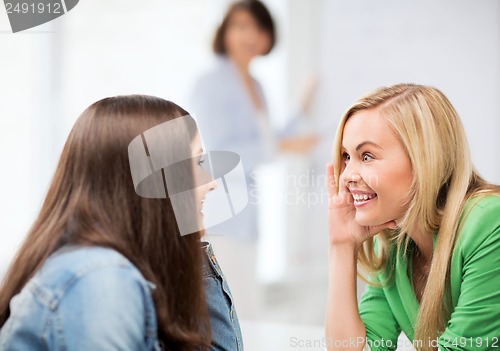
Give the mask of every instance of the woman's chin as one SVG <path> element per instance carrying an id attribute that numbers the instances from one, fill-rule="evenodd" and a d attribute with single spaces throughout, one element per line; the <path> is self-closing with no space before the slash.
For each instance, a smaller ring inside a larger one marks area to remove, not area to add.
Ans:
<path id="1" fill-rule="evenodd" d="M 366 216 L 368 215 L 364 214 L 357 213 L 355 217 L 355 219 L 356 223 L 362 226 L 376 226 L 380 224 L 380 222 L 376 219 L 371 216 Z"/>
<path id="2" fill-rule="evenodd" d="M 379 226 L 383 224 L 391 221 L 392 220 L 381 218 L 383 219 L 379 218 L 370 217 L 366 216 L 356 215 L 355 220 L 357 224 L 362 226 L 371 227 Z"/>

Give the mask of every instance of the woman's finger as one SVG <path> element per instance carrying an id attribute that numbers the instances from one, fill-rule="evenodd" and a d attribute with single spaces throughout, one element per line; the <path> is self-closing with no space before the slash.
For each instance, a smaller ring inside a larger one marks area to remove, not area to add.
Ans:
<path id="1" fill-rule="evenodd" d="M 350 196 L 350 191 L 347 186 L 343 181 L 342 182 L 339 176 L 339 187 L 340 193 L 345 194 L 349 194 Z"/>
<path id="2" fill-rule="evenodd" d="M 327 185 L 328 192 L 329 198 L 331 198 L 336 195 L 338 194 L 338 186 L 336 181 L 335 180 L 335 174 L 333 164 L 329 163 L 326 164 Z"/>

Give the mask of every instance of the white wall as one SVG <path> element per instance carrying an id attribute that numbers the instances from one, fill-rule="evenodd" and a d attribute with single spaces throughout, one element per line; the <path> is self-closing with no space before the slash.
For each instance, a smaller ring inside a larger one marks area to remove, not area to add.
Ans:
<path id="1" fill-rule="evenodd" d="M 17 247 L 28 229 L 40 205 L 48 179 L 48 167 L 43 161 L 43 155 L 46 154 L 50 143 L 51 133 L 47 131 L 43 122 L 48 109 L 50 90 L 45 79 L 51 71 L 51 66 L 48 61 L 48 49 L 52 40 L 52 34 L 44 32 L 30 33 L 21 33 L 15 36 L 11 34 L 7 14 L 0 10 L 0 50 L 1 54 L 0 65 L 0 182 L 2 189 L 0 200 L 0 278 Z M 50 30 L 48 26 L 45 31 Z"/>
<path id="2" fill-rule="evenodd" d="M 500 184 L 500 158 L 497 151 L 500 147 L 500 65 L 500 3 L 496 0 L 475 1 L 471 0 L 411 1 L 385 0 L 376 2 L 364 0 L 338 1 L 322 0 L 319 20 L 322 25 L 320 30 L 321 42 L 319 55 L 325 80 L 321 110 L 329 113 L 329 118 L 336 120 L 356 97 L 378 86 L 401 82 L 412 82 L 432 85 L 442 90 L 459 112 L 467 132 L 475 164 L 480 172 L 489 180 Z"/>

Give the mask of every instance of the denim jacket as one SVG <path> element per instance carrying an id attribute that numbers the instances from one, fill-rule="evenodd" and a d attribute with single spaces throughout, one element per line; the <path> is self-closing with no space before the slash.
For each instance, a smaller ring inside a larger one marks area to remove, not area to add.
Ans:
<path id="1" fill-rule="evenodd" d="M 238 318 L 228 283 L 217 260 L 210 243 L 206 242 L 202 242 L 202 247 L 205 253 L 204 258 L 203 272 L 204 278 L 204 286 L 212 333 L 212 339 L 210 351 L 244 351 L 241 331 Z"/>
<path id="2" fill-rule="evenodd" d="M 43 350 L 64 351 L 134 350 L 158 351 L 162 349 L 158 340 L 155 308 L 151 293 L 155 286 L 146 280 L 135 266 L 119 253 L 111 249 L 99 247 L 73 247 L 64 248 L 51 255 L 18 295 L 11 300 L 10 307 L 11 315 L 0 331 L 0 351 L 34 351 Z M 214 264 L 209 266 L 206 258 L 204 266 L 204 276 L 208 307 L 211 319 L 213 340 L 211 351 L 230 351 L 243 350 L 238 320 L 233 306 L 231 294 L 209 245 L 204 245 L 204 252 L 212 254 Z M 215 266 L 219 269 L 220 275 L 216 275 Z"/>
<path id="3" fill-rule="evenodd" d="M 114 250 L 100 247 L 66 247 L 51 255 L 41 268 L 17 296 L 13 298 L 10 305 L 11 314 L 0 333 L 0 350 L 76 350 L 161 350 L 157 338 L 156 316 L 151 291 L 153 287 L 127 259 Z"/>

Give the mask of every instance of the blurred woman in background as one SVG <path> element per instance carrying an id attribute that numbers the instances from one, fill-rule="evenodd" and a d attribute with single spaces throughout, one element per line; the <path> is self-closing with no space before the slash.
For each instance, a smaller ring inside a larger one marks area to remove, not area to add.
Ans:
<path id="1" fill-rule="evenodd" d="M 304 153 L 310 151 L 317 141 L 314 135 L 294 135 L 308 105 L 310 99 L 305 99 L 301 111 L 295 115 L 285 129 L 275 132 L 272 128 L 269 118 L 267 104 L 261 85 L 250 73 L 250 63 L 257 57 L 269 54 L 275 45 L 276 37 L 275 25 L 270 13 L 263 3 L 257 0 L 242 0 L 231 4 L 215 34 L 212 51 L 217 55 L 215 67 L 198 79 L 193 90 L 190 107 L 196 115 L 204 134 L 204 141 L 209 149 L 234 151 L 241 156 L 250 186 L 255 186 L 253 172 L 259 164 L 271 160 L 277 151 Z M 233 220 L 215 228 L 213 232 L 249 239 L 255 238 L 257 232 L 255 206 L 251 206 Z"/>
<path id="2" fill-rule="evenodd" d="M 298 130 L 311 99 L 313 89 L 306 92 L 301 109 L 282 130 L 276 131 L 271 126 L 267 104 L 262 87 L 250 73 L 250 64 L 255 58 L 269 54 L 276 43 L 276 32 L 274 22 L 269 11 L 263 3 L 257 0 L 241 0 L 231 4 L 215 34 L 213 50 L 217 57 L 214 68 L 199 78 L 194 87 L 189 106 L 196 115 L 204 134 L 204 141 L 208 149 L 234 151 L 240 155 L 245 169 L 250 198 L 248 206 L 235 217 L 208 230 L 209 234 L 225 235 L 222 237 L 211 237 L 215 247 L 219 247 L 219 257 L 233 286 L 233 291 L 244 316 L 253 318 L 259 315 L 261 295 L 256 275 L 256 267 L 258 228 L 257 204 L 259 200 L 254 170 L 263 163 L 271 161 L 278 152 L 308 153 L 318 141 L 315 135 L 297 135 Z M 233 270 L 234 262 L 242 260 L 246 263 Z"/>

